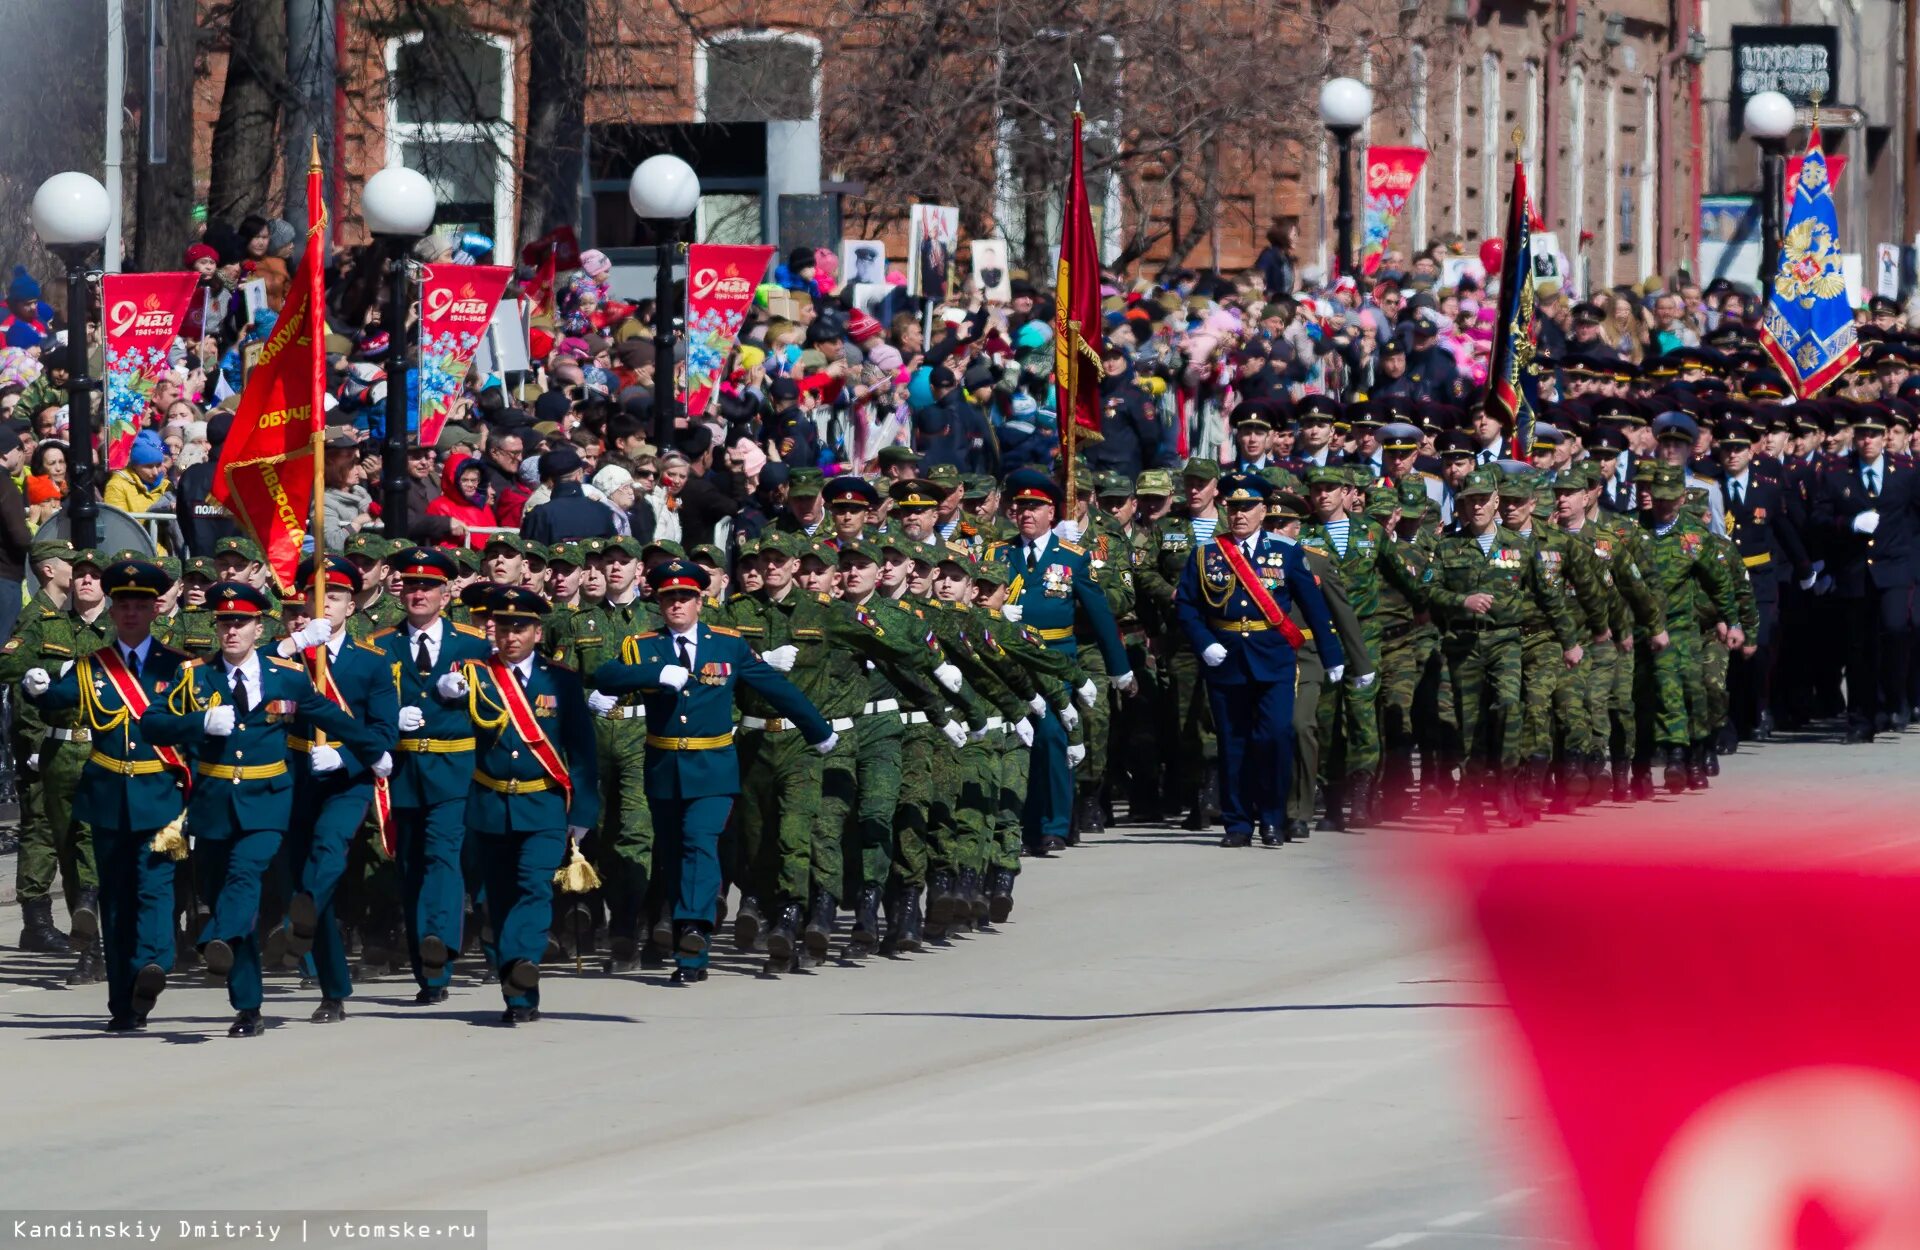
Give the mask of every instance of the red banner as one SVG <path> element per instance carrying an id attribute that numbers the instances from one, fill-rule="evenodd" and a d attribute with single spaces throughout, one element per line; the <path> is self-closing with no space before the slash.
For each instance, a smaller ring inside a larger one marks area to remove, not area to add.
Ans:
<path id="1" fill-rule="evenodd" d="M 1366 150 L 1364 194 L 1364 241 L 1359 255 L 1362 274 L 1370 276 L 1379 268 L 1392 229 L 1417 184 L 1428 155 L 1424 148 L 1375 146 Z"/>
<path id="2" fill-rule="evenodd" d="M 420 358 L 416 376 L 419 444 L 432 448 L 446 422 L 450 403 L 460 392 L 470 364 L 488 328 L 512 271 L 509 267 L 443 263 L 423 266 L 420 309 Z"/>
<path id="3" fill-rule="evenodd" d="M 770 246 L 694 244 L 688 247 L 686 408 L 689 418 L 698 418 L 706 410 L 724 377 L 725 365 L 758 286 L 776 249 Z"/>
<path id="4" fill-rule="evenodd" d="M 107 403 L 105 441 L 109 471 L 125 468 L 133 436 L 146 425 L 148 402 L 155 383 L 167 367 L 168 351 L 197 286 L 197 274 L 184 273 L 106 274 L 102 280 L 103 321 Z"/>
<path id="5" fill-rule="evenodd" d="M 1792 205 L 1801 167 L 1805 158 L 1803 154 L 1788 156 L 1785 161 L 1785 202 L 1783 212 Z M 1837 192 L 1837 186 L 1847 162 L 1846 154 L 1825 155 L 1825 159 L 1830 189 Z"/>
<path id="6" fill-rule="evenodd" d="M 309 224 L 306 247 L 274 329 L 249 376 L 215 470 L 211 494 L 231 512 L 260 547 L 282 590 L 291 588 L 313 516 L 316 468 L 311 459 L 324 422 L 324 305 L 321 286 L 325 244 L 323 196 L 316 145 L 308 177 Z"/>
<path id="7" fill-rule="evenodd" d="M 1063 440 L 1062 465 L 1068 481 L 1072 482 L 1074 442 L 1082 428 L 1099 438 L 1103 411 L 1100 397 L 1102 322 L 1099 242 L 1095 236 L 1084 172 L 1083 115 L 1076 110 L 1073 119 L 1071 162 L 1063 212 L 1061 244 L 1056 283 L 1055 344 L 1057 411 Z"/>

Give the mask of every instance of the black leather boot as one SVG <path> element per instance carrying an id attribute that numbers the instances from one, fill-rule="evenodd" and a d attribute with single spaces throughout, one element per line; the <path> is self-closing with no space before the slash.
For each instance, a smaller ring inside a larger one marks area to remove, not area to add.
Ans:
<path id="1" fill-rule="evenodd" d="M 87 887 L 82 889 L 71 910 L 70 923 L 70 947 L 77 939 L 92 939 L 100 937 L 99 900 L 98 888 Z"/>
<path id="2" fill-rule="evenodd" d="M 1719 756 L 1721 752 L 1720 745 L 1715 736 L 1710 736 L 1697 745 L 1704 751 L 1703 767 L 1707 778 L 1717 778 L 1721 771 Z"/>
<path id="3" fill-rule="evenodd" d="M 789 900 L 780 907 L 778 916 L 767 938 L 767 952 L 771 964 L 785 965 L 790 962 L 798 945 L 801 922 L 801 907 L 798 902 Z"/>
<path id="4" fill-rule="evenodd" d="M 903 889 L 897 882 L 889 885 L 882 898 L 882 907 L 884 918 L 884 933 L 878 948 L 880 955 L 891 955 L 897 951 L 905 912 L 905 898 Z"/>
<path id="5" fill-rule="evenodd" d="M 1484 784 L 1480 778 L 1470 775 L 1463 777 L 1458 787 L 1461 815 L 1454 829 L 1455 834 L 1482 834 L 1487 832 L 1483 799 Z"/>
<path id="6" fill-rule="evenodd" d="M 1685 747 L 1667 747 L 1664 751 L 1664 762 L 1663 783 L 1669 793 L 1677 794 L 1685 790 L 1688 784 L 1688 765 Z"/>
<path id="7" fill-rule="evenodd" d="M 82 986 L 105 981 L 104 955 L 100 937 L 82 940 L 78 948 L 79 952 L 75 965 L 66 978 L 66 984 L 70 986 Z"/>
<path id="8" fill-rule="evenodd" d="M 1549 761 L 1544 757 L 1535 756 L 1523 761 L 1517 777 L 1508 778 L 1513 782 L 1519 803 L 1530 814 L 1543 810 L 1548 803 L 1545 792 L 1546 774 Z"/>
<path id="9" fill-rule="evenodd" d="M 763 937 L 766 921 L 757 899 L 750 895 L 744 895 L 734 923 L 734 943 L 736 950 L 745 953 L 766 950 L 766 944 Z"/>
<path id="10" fill-rule="evenodd" d="M 1636 760 L 1633 765 L 1631 785 L 1633 801 L 1644 801 L 1652 799 L 1656 790 L 1652 776 L 1651 760 L 1644 761 Z"/>
<path id="11" fill-rule="evenodd" d="M 1710 742 L 1704 739 L 1693 743 L 1687 752 L 1686 779 L 1686 789 L 1697 791 L 1706 790 L 1709 786 L 1708 774 L 1706 770 L 1706 763 L 1711 750 Z"/>
<path id="12" fill-rule="evenodd" d="M 922 906 L 920 891 L 916 888 L 906 892 L 898 949 L 904 953 L 918 953 L 922 951 L 925 943 Z"/>
<path id="13" fill-rule="evenodd" d="M 988 877 L 988 891 L 989 917 L 992 922 L 998 924 L 1007 920 L 1013 907 L 1013 892 L 1016 873 L 1004 868 L 993 868 Z"/>
<path id="14" fill-rule="evenodd" d="M 823 889 L 815 888 L 812 904 L 803 934 L 803 941 L 808 954 L 816 961 L 824 959 L 828 951 L 837 913 L 837 900 Z"/>
<path id="15" fill-rule="evenodd" d="M 1495 807 L 1499 817 L 1510 828 L 1521 828 L 1528 824 L 1531 819 L 1520 797 L 1517 779 L 1509 774 L 1501 774 L 1493 780 Z"/>
<path id="16" fill-rule="evenodd" d="M 20 940 L 20 951 L 35 953 L 65 954 L 70 950 L 67 936 L 55 927 L 52 918 L 52 897 L 22 901 L 23 927 Z"/>
<path id="17" fill-rule="evenodd" d="M 980 871 L 969 868 L 960 872 L 957 891 L 960 901 L 956 913 L 959 923 L 964 924 L 972 920 L 985 919 L 988 910 Z"/>
<path id="18" fill-rule="evenodd" d="M 1373 773 L 1362 771 L 1351 775 L 1346 782 L 1349 799 L 1348 825 L 1362 830 L 1375 825 L 1380 821 L 1376 798 L 1376 782 Z"/>
<path id="19" fill-rule="evenodd" d="M 927 890 L 926 919 L 928 923 L 939 927 L 942 931 L 953 922 L 957 914 L 960 901 L 956 892 L 953 872 L 945 869 L 936 869 L 929 874 Z"/>
<path id="20" fill-rule="evenodd" d="M 1322 787 L 1323 815 L 1317 828 L 1322 831 L 1345 831 L 1347 823 L 1343 807 L 1343 787 L 1337 783 L 1328 783 Z"/>
<path id="21" fill-rule="evenodd" d="M 1614 757 L 1611 761 L 1611 798 L 1613 802 L 1620 803 L 1630 802 L 1634 798 L 1633 789 L 1633 770 L 1630 760 L 1625 757 Z"/>
<path id="22" fill-rule="evenodd" d="M 853 926 L 848 940 L 847 953 L 849 957 L 858 958 L 872 954 L 879 944 L 881 937 L 879 916 L 880 900 L 880 889 L 874 886 L 863 886 L 855 901 Z"/>

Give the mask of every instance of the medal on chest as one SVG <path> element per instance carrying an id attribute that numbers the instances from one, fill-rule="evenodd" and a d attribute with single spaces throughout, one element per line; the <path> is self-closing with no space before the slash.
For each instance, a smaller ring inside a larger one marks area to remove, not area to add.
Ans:
<path id="1" fill-rule="evenodd" d="M 718 662 L 709 662 L 704 664 L 697 678 L 701 684 L 713 686 L 725 686 L 730 676 L 730 664 Z"/>
<path id="2" fill-rule="evenodd" d="M 1048 597 L 1061 598 L 1071 593 L 1073 576 L 1071 567 L 1063 564 L 1050 564 L 1045 567 L 1042 574 L 1044 592 Z"/>

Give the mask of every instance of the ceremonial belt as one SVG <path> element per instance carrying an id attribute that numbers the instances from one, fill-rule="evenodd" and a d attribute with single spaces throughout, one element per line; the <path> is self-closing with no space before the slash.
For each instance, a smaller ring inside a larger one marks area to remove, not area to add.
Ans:
<path id="1" fill-rule="evenodd" d="M 779 718 L 763 718 L 743 715 L 740 719 L 740 728 L 768 733 L 778 733 L 800 728 L 795 720 Z M 830 719 L 830 727 L 837 732 L 848 730 L 853 727 L 854 721 L 850 716 Z M 696 743 L 710 741 L 706 739 L 667 739 L 664 741 L 686 741 Z M 701 749 L 696 746 L 687 749 Z M 649 736 L 650 745 L 653 739 Z"/>
<path id="2" fill-rule="evenodd" d="M 89 681 L 85 666 L 97 664 L 103 676 L 121 700 L 130 719 L 137 721 L 149 707 L 150 701 L 145 690 L 126 668 L 118 647 L 110 645 L 78 661 L 82 669 L 76 675 L 81 686 L 85 687 Z M 161 767 L 174 771 L 184 793 L 190 794 L 193 772 L 183 755 L 175 748 L 155 745 L 154 750 Z M 93 757 L 109 761 L 103 766 L 112 768 L 115 762 L 94 752 Z M 126 770 L 123 775 L 139 775 L 136 771 Z M 191 675 L 183 675 L 181 680 L 191 681 Z"/>
<path id="3" fill-rule="evenodd" d="M 1034 632 L 1041 640 L 1049 642 L 1063 640 L 1073 636 L 1074 630 L 1072 626 L 1067 626 L 1058 628 L 1046 629 L 1032 626 Z"/>
<path id="4" fill-rule="evenodd" d="M 164 771 L 169 766 L 159 760 L 133 761 L 110 757 L 96 750 L 90 752 L 88 762 L 115 774 L 128 777 L 154 774 Z"/>
<path id="5" fill-rule="evenodd" d="M 641 705 L 632 705 L 618 704 L 600 715 L 605 719 L 613 720 L 622 719 L 645 719 L 646 709 Z"/>
<path id="6" fill-rule="evenodd" d="M 400 738 L 396 745 L 397 749 L 404 752 L 446 754 L 468 752 L 477 749 L 477 740 L 472 737 L 448 739 L 417 738 Z"/>
<path id="7" fill-rule="evenodd" d="M 287 765 L 285 759 L 270 764 L 250 766 L 239 766 L 204 763 L 199 766 L 199 772 L 203 777 L 222 780 L 230 780 L 235 782 L 270 779 L 287 773 Z"/>
<path id="8" fill-rule="evenodd" d="M 486 789 L 502 794 L 511 795 L 543 792 L 549 789 L 549 779 L 539 778 L 527 780 L 498 779 L 476 771 L 471 778 Z"/>
<path id="9" fill-rule="evenodd" d="M 703 737 L 670 737 L 649 733 L 645 740 L 646 745 L 657 749 L 694 751 L 718 749 L 729 747 L 733 739 L 732 731 L 723 734 Z"/>
<path id="10" fill-rule="evenodd" d="M 93 739 L 91 730 L 86 728 L 53 728 L 48 730 L 48 736 L 54 741 L 79 742 L 89 742 Z"/>
<path id="11" fill-rule="evenodd" d="M 539 726 L 524 691 L 512 669 L 495 654 L 485 663 L 501 693 L 502 703 L 508 718 L 535 758 L 547 773 L 549 778 L 562 792 L 563 797 L 570 807 L 572 795 L 572 779 L 557 749 Z"/>
<path id="12" fill-rule="evenodd" d="M 905 726 L 929 724 L 929 718 L 924 711 L 900 712 L 900 718 Z"/>
<path id="13" fill-rule="evenodd" d="M 1239 582 L 1271 625 L 1278 631 L 1289 644 L 1297 649 L 1305 640 L 1301 631 L 1280 608 L 1252 568 L 1245 554 L 1235 542 L 1215 542 L 1216 546 Z"/>
<path id="14" fill-rule="evenodd" d="M 886 712 L 893 712 L 898 710 L 899 704 L 897 699 L 885 699 L 865 704 L 862 711 L 867 715 Z"/>
<path id="15" fill-rule="evenodd" d="M 1755 555 L 1743 557 L 1743 562 L 1746 567 L 1750 568 L 1763 566 L 1771 562 L 1772 557 L 1770 552 L 1763 552 Z"/>
<path id="16" fill-rule="evenodd" d="M 1273 627 L 1268 622 L 1252 620 L 1225 620 L 1216 618 L 1208 620 L 1211 628 L 1233 633 L 1244 633 L 1263 632 Z"/>
<path id="17" fill-rule="evenodd" d="M 372 806 L 383 849 L 390 860 L 397 856 L 398 826 L 394 816 L 390 782 L 389 778 L 375 776 Z M 333 679 L 330 665 L 321 658 L 326 653 L 323 646 L 307 650 L 305 657 L 309 672 L 321 693 L 349 715 L 354 713 Z M 310 750 L 312 745 L 323 744 L 317 732 L 314 743 L 306 745 L 290 735 L 288 739 L 289 746 L 299 750 Z M 396 693 L 399 688 L 396 674 Z"/>

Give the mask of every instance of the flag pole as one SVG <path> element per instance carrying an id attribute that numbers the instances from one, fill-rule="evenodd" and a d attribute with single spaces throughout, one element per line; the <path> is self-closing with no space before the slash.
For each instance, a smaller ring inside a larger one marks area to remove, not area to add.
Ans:
<path id="1" fill-rule="evenodd" d="M 1072 318 L 1067 319 L 1068 340 L 1065 344 L 1065 394 L 1068 402 L 1061 405 L 1055 419 L 1062 429 L 1063 479 L 1063 520 L 1072 519 L 1077 502 L 1076 469 L 1078 438 L 1078 396 L 1079 344 L 1082 334 L 1081 324 Z M 1065 239 L 1071 227 L 1067 219 L 1072 199 L 1072 179 L 1079 174 L 1082 114 L 1083 79 L 1077 62 L 1071 62 L 1075 83 L 1071 156 L 1075 168 L 1070 173 L 1070 187 L 1062 206 L 1062 254 L 1060 266 L 1063 275 L 1067 270 Z M 1065 282 L 1059 282 L 1056 299 L 1065 301 L 1068 297 Z"/>
<path id="2" fill-rule="evenodd" d="M 323 299 L 322 261 L 325 247 L 325 210 L 321 193 L 322 175 L 317 133 L 312 140 L 307 193 L 309 221 L 306 248 L 323 250 L 309 257 L 309 278 L 307 322 L 312 375 L 311 384 L 310 446 L 314 477 L 313 528 L 314 570 L 310 589 L 314 618 L 324 618 L 327 580 L 324 556 L 325 495 L 324 408 L 326 372 L 324 339 L 326 326 Z M 325 686 L 328 649 L 324 644 L 317 650 L 318 684 Z M 317 731 L 313 737 L 317 744 L 321 736 Z M 399 333 L 398 327 L 389 329 L 389 333 Z"/>

